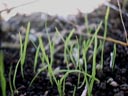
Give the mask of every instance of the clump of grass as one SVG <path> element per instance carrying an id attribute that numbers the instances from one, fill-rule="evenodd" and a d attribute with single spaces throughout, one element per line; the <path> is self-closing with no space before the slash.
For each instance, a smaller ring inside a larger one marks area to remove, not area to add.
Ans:
<path id="1" fill-rule="evenodd" d="M 88 49 L 93 42 L 94 40 L 94 45 L 93 58 L 92 71 L 92 75 L 91 76 L 93 77 L 88 79 L 86 75 L 85 74 L 85 79 L 86 83 L 88 96 L 91 96 L 93 85 L 95 80 L 96 70 L 96 60 L 97 50 L 98 52 L 97 47 L 97 34 L 99 31 L 102 25 L 102 23 L 101 21 L 93 36 L 90 40 L 86 40 L 88 41 L 83 43 L 85 45 L 83 45 L 85 49 L 83 51 L 84 55 L 83 53 L 83 57 L 85 65 L 85 72 L 88 73 L 87 70 L 87 63 L 86 56 Z"/>
<path id="2" fill-rule="evenodd" d="M 68 59 L 67 54 L 70 53 L 69 50 L 68 45 L 70 44 L 68 44 L 71 39 L 71 36 L 72 38 L 74 31 L 75 33 L 75 29 L 72 29 L 70 33 L 64 42 L 64 60 L 66 63 L 67 64 L 68 64 Z M 67 66 L 68 66 L 69 65 L 67 65 Z"/>
<path id="3" fill-rule="evenodd" d="M 19 31 L 20 45 L 20 57 L 15 67 L 13 78 L 13 82 L 12 80 L 13 84 L 14 91 L 18 91 L 16 88 L 16 75 L 18 70 L 19 64 L 21 64 L 21 68 L 20 66 L 21 70 L 21 74 L 24 79 L 24 71 L 23 73 L 24 70 L 23 69 L 25 61 L 26 55 L 27 47 L 29 36 L 30 26 L 30 22 L 28 22 L 27 27 L 25 39 L 24 44 L 22 41 L 22 37 Z M 11 89 L 12 91 L 12 87 L 11 85 Z M 11 84 L 11 83 L 10 82 L 10 84 Z"/>
<path id="4" fill-rule="evenodd" d="M 97 36 L 96 35 L 98 34 L 95 35 L 95 39 L 94 42 L 95 40 L 94 45 L 94 49 L 93 58 L 92 71 L 92 77 L 90 83 L 88 87 L 89 87 L 88 90 L 88 92 L 89 96 L 90 96 L 90 95 L 92 92 L 93 85 L 95 80 L 96 70 L 96 62 L 97 48 Z"/>
<path id="5" fill-rule="evenodd" d="M 104 50 L 105 40 L 107 35 L 108 27 L 108 20 L 110 11 L 110 7 L 108 5 L 107 9 L 104 22 L 104 28 L 105 26 L 104 31 L 104 37 L 103 35 L 104 39 L 102 45 L 101 60 L 100 65 L 101 63 L 101 68 L 102 70 L 103 66 L 104 61 L 103 63 L 104 54 Z"/>
<path id="6" fill-rule="evenodd" d="M 2 96 L 6 96 L 6 79 L 4 73 L 4 57 L 2 51 L 0 51 L 0 83 L 2 92 Z"/>
<path id="7" fill-rule="evenodd" d="M 25 39 L 24 43 L 22 42 L 22 38 L 20 34 L 19 33 L 20 39 L 20 50 L 21 64 L 21 72 L 23 79 L 24 77 L 24 71 L 23 73 L 24 70 L 23 69 L 25 61 L 27 48 L 29 38 L 30 26 L 30 22 L 28 22 L 27 27 Z"/>

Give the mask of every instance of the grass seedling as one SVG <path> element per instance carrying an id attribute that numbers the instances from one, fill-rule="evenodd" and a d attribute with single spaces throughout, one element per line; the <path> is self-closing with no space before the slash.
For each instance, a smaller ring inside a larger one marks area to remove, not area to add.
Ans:
<path id="1" fill-rule="evenodd" d="M 85 27 L 87 28 L 87 33 L 89 34 L 91 32 L 91 28 L 90 30 L 88 20 L 88 15 L 86 15 L 84 19 L 85 23 Z"/>
<path id="2" fill-rule="evenodd" d="M 53 84 L 53 80 L 52 82 L 53 78 L 53 75 L 54 77 L 52 66 L 54 58 L 54 49 L 55 45 L 54 47 L 54 42 L 52 42 L 52 40 L 50 38 L 47 28 L 47 22 L 45 23 L 45 27 L 47 34 L 48 40 L 50 53 L 50 60 L 48 56 L 46 56 L 48 57 L 44 59 L 46 59 L 46 63 L 48 64 L 48 75 L 50 79 L 51 84 Z M 41 43 L 41 42 L 40 41 L 40 43 Z"/>
<path id="3" fill-rule="evenodd" d="M 16 76 L 19 64 L 20 64 L 21 58 L 20 58 L 17 63 L 14 71 L 13 80 L 13 86 L 15 91 L 17 90 L 16 87 L 16 83 L 15 85 L 16 80 Z"/>
<path id="4" fill-rule="evenodd" d="M 68 75 L 68 72 L 64 74 L 63 77 L 60 78 L 60 80 L 57 80 L 54 74 L 53 77 L 53 78 L 57 86 L 58 92 L 59 92 L 59 96 L 64 96 L 65 86 L 65 81 Z"/>
<path id="5" fill-rule="evenodd" d="M 54 47 L 54 42 L 50 42 L 53 40 L 51 40 L 47 29 L 47 25 L 45 25 L 45 27 L 47 34 L 49 44 L 50 50 L 50 65 L 52 66 L 53 61 L 54 57 L 53 59 L 54 55 L 54 49 L 55 45 Z"/>
<path id="6" fill-rule="evenodd" d="M 11 94 L 11 96 L 14 96 L 14 92 L 13 88 L 11 75 L 12 73 L 12 65 L 9 70 L 9 83 Z"/>
<path id="7" fill-rule="evenodd" d="M 105 40 L 107 35 L 108 27 L 108 20 L 110 11 L 110 7 L 107 7 L 107 9 L 104 22 L 105 23 L 104 27 L 105 26 L 104 30 L 104 34 L 103 39 L 104 37 L 102 48 L 101 56 L 101 60 L 100 65 L 101 63 L 101 68 L 103 68 L 103 60 L 104 56 L 103 53 L 104 55 L 104 50 Z"/>
<path id="8" fill-rule="evenodd" d="M 73 52 L 74 56 L 76 69 L 79 68 L 77 69 L 82 70 L 82 62 L 80 62 L 80 44 L 78 40 L 78 38 L 76 38 L 77 41 L 75 49 L 76 49 L 74 53 Z M 81 74 L 79 72 L 78 77 L 77 85 L 79 86 L 80 82 L 80 80 Z"/>
<path id="9" fill-rule="evenodd" d="M 4 57 L 2 51 L 0 51 L 0 83 L 2 92 L 2 96 L 6 96 L 6 81 L 4 73 Z"/>
<path id="10" fill-rule="evenodd" d="M 39 51 L 40 47 L 38 46 L 36 50 L 36 52 L 34 60 L 34 70 L 33 68 L 34 73 L 36 73 L 36 69 L 38 60 Z"/>
<path id="11" fill-rule="evenodd" d="M 22 38 L 20 34 L 19 33 L 20 41 L 20 50 L 21 64 L 21 73 L 23 78 L 24 78 L 24 74 L 23 69 L 25 61 L 26 56 L 26 52 L 29 38 L 30 26 L 30 22 L 28 22 L 27 27 L 25 39 L 24 43 L 22 43 Z"/>
<path id="12" fill-rule="evenodd" d="M 99 31 L 102 25 L 102 22 L 100 22 L 100 23 L 94 34 L 92 38 L 87 40 L 86 42 L 84 39 L 82 52 L 83 54 L 82 53 L 83 57 L 82 56 L 84 63 L 85 67 L 85 71 L 83 72 L 87 73 L 83 76 L 85 77 L 84 80 L 86 82 L 86 86 L 89 87 L 88 90 L 88 95 L 90 96 L 92 89 L 93 84 L 95 76 L 95 69 L 96 71 L 95 66 L 96 66 L 95 63 L 94 59 L 96 59 L 96 56 L 94 55 L 98 54 L 96 52 L 97 44 L 97 40 L 96 39 L 98 38 L 96 38 Z M 87 56 L 86 58 L 87 52 L 89 48 L 93 42 L 95 39 L 95 45 L 96 45 L 94 49 L 96 49 L 94 51 L 93 58 L 93 62 L 92 75 L 93 78 L 90 79 L 92 79 L 90 84 L 89 85 L 89 81 L 86 74 L 88 73 L 87 70 Z M 82 83 L 81 87 L 83 85 Z"/>
<path id="13" fill-rule="evenodd" d="M 30 88 L 31 86 L 37 77 L 41 72 L 46 70 L 48 66 L 46 64 L 44 67 L 38 70 L 38 71 L 31 81 L 29 85 Z"/>
<path id="14" fill-rule="evenodd" d="M 66 63 L 67 65 L 68 63 L 68 59 L 67 54 L 70 53 L 69 51 L 68 44 L 71 39 L 71 38 L 73 35 L 73 34 L 75 31 L 73 28 L 70 33 L 66 39 L 64 43 L 64 60 Z M 67 53 L 67 52 L 68 52 L 69 53 Z"/>
<path id="15" fill-rule="evenodd" d="M 52 72 L 53 74 L 52 67 L 52 63 L 51 65 L 52 61 L 52 59 L 50 63 L 49 58 L 47 54 L 46 53 L 44 45 L 42 40 L 40 36 L 39 39 L 39 43 L 42 53 L 42 57 L 44 61 L 48 66 L 48 71 L 51 84 L 53 84 L 52 77 Z M 43 62 L 42 61 L 42 63 L 43 63 Z"/>
<path id="16" fill-rule="evenodd" d="M 83 62 L 85 70 L 85 71 L 83 72 L 88 73 L 87 70 L 87 57 L 86 57 L 89 46 L 91 42 L 90 41 L 92 40 L 88 39 L 86 42 L 84 39 L 83 44 L 82 53 L 83 57 L 81 58 L 83 58 Z M 88 79 L 86 73 L 84 76 L 84 80 L 81 86 L 79 87 L 82 87 L 86 81 L 86 85 L 89 85 Z M 84 81 L 85 81 L 85 82 L 84 83 Z"/>
<path id="17" fill-rule="evenodd" d="M 94 48 L 93 59 L 92 72 L 92 77 L 90 83 L 88 87 L 88 96 L 91 96 L 93 85 L 95 80 L 96 70 L 96 62 L 97 48 L 97 36 L 95 36 L 95 38 L 94 42 L 95 40 L 94 44 Z"/>

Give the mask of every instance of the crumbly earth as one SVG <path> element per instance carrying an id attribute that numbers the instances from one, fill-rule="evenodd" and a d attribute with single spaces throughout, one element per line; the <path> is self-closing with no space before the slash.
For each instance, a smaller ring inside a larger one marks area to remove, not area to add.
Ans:
<path id="1" fill-rule="evenodd" d="M 38 45 L 38 36 L 42 36 L 47 53 L 49 56 L 49 48 L 47 36 L 47 31 L 48 29 L 49 35 L 50 33 L 50 38 L 53 38 L 56 30 L 55 27 L 59 30 L 61 34 L 65 39 L 68 34 L 70 30 L 74 28 L 78 31 L 73 35 L 72 40 L 82 37 L 82 39 L 88 39 L 88 36 L 84 36 L 87 32 L 87 28 L 92 29 L 92 33 L 95 32 L 95 27 L 97 27 L 100 21 L 104 20 L 105 15 L 106 11 L 106 6 L 102 6 L 89 15 L 88 13 L 88 22 L 89 26 L 85 26 L 85 18 L 86 14 L 80 13 L 75 16 L 69 16 L 65 18 L 58 16 L 51 16 L 47 14 L 41 13 L 34 13 L 28 16 L 18 14 L 7 21 L 1 20 L 0 23 L 0 31 L 1 49 L 4 53 L 5 75 L 7 82 L 7 96 L 11 96 L 11 92 L 10 88 L 9 83 L 12 83 L 13 78 L 16 65 L 20 57 L 19 44 L 19 40 L 18 36 L 20 32 L 24 40 L 27 22 L 31 22 L 30 38 L 29 39 Z M 98 78 L 100 82 L 95 82 L 93 88 L 92 92 L 92 96 L 128 96 L 128 74 L 127 76 L 128 70 L 128 47 L 124 45 L 117 43 L 116 46 L 116 56 L 114 69 L 110 68 L 111 52 L 113 52 L 113 47 L 116 42 L 106 41 L 104 49 L 104 56 L 103 63 L 104 65 L 102 70 L 97 68 L 96 74 L 96 78 Z M 18 89 L 14 91 L 14 96 L 59 96 L 59 94 L 55 82 L 51 83 L 47 71 L 44 71 L 39 74 L 31 86 L 29 88 L 29 85 L 35 74 L 33 71 L 33 67 L 36 50 L 31 41 L 29 42 L 27 50 L 27 54 L 25 63 L 24 68 L 24 79 L 21 74 L 20 66 L 18 67 L 18 71 L 16 75 L 16 89 Z M 109 37 L 119 41 L 126 42 L 126 35 L 121 21 L 119 12 L 114 10 L 110 8 L 110 14 L 108 22 L 108 30 L 107 37 Z M 77 81 L 80 74 L 70 74 L 67 78 L 65 82 L 65 92 L 64 96 L 73 96 L 74 86 L 76 89 L 75 96 L 81 96 L 85 86 L 84 84 L 80 89 Z M 56 38 L 52 40 L 55 42 L 55 46 L 56 52 L 54 56 L 53 66 L 52 66 L 55 71 L 58 68 L 62 69 L 66 69 L 66 64 L 63 57 L 64 51 L 63 42 L 60 38 Z M 128 30 L 128 17 L 126 14 L 122 14 L 126 30 Z M 92 64 L 92 57 L 88 62 L 88 69 L 89 74 L 91 72 Z M 100 62 L 101 52 L 98 52 L 97 57 L 97 67 Z M 42 64 L 41 65 L 41 60 L 38 60 L 37 66 L 37 72 L 41 68 Z M 104 23 L 98 35 L 103 36 L 104 32 Z M 59 79 L 64 74 L 60 74 L 60 73 L 55 76 Z M 80 85 L 83 81 L 83 77 L 81 74 L 80 79 Z M 74 65 L 70 63 L 70 68 L 74 70 Z M 47 21 L 47 30 L 45 27 L 46 20 Z M 90 52 L 93 51 L 93 48 L 89 48 Z M 126 5 L 126 12 L 128 11 Z M 83 33 L 79 33 L 79 29 L 81 32 Z M 84 40 L 81 40 L 81 44 L 82 42 Z M 0 93 L 1 96 L 1 90 Z M 10 73 L 10 78 L 9 76 Z"/>

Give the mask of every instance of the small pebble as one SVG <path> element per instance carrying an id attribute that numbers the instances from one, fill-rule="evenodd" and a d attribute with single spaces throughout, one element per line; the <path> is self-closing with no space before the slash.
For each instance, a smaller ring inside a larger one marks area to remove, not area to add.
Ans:
<path id="1" fill-rule="evenodd" d="M 122 84 L 120 87 L 120 89 L 126 91 L 127 90 L 128 92 L 128 84 L 124 83 L 126 84 Z"/>
<path id="2" fill-rule="evenodd" d="M 114 87 L 117 87 L 118 85 L 118 83 L 117 82 L 112 79 L 114 78 L 109 78 L 107 81 L 108 84 Z"/>
<path id="3" fill-rule="evenodd" d="M 111 86 L 116 87 L 118 86 L 118 83 L 116 81 L 112 81 L 110 84 Z"/>
<path id="4" fill-rule="evenodd" d="M 97 70 L 101 70 L 102 68 L 101 64 L 97 64 L 96 67 Z"/>

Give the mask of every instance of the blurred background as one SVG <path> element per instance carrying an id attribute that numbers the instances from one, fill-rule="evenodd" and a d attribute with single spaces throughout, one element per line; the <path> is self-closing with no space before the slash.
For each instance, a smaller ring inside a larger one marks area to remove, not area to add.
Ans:
<path id="1" fill-rule="evenodd" d="M 0 10 L 10 9 L 11 8 L 15 8 L 8 13 L 9 12 L 2 12 L 1 15 L 5 19 L 7 20 L 8 19 L 12 16 L 13 16 L 18 13 L 25 14 L 23 13 L 28 14 L 30 14 L 34 12 L 42 12 L 47 13 L 51 15 L 55 15 L 66 16 L 72 14 L 76 14 L 80 11 L 86 13 L 87 13 L 91 12 L 102 4 L 106 1 L 109 1 L 107 0 L 74 0 L 76 1 L 72 0 L 0 0 Z"/>

